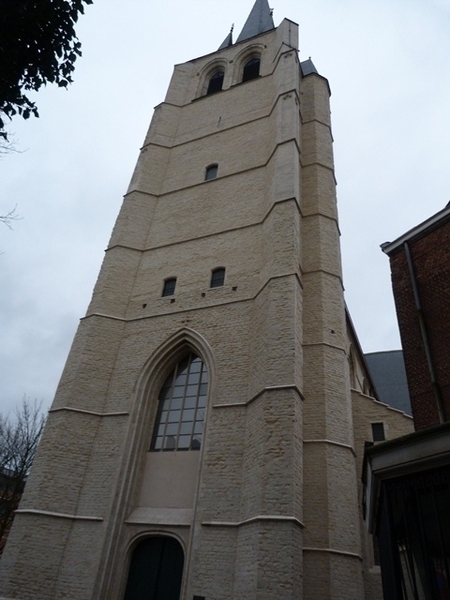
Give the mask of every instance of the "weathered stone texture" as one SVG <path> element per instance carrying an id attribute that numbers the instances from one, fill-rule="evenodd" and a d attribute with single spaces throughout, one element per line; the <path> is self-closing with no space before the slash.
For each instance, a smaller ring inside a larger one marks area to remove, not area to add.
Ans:
<path id="1" fill-rule="evenodd" d="M 210 600 L 358 600 L 375 598 L 364 590 L 363 569 L 370 568 L 366 538 L 362 547 L 357 493 L 359 460 L 372 414 L 351 406 L 349 352 L 343 295 L 327 81 L 314 73 L 302 79 L 297 56 L 297 25 L 285 19 L 277 30 L 176 67 L 165 102 L 157 107 L 115 227 L 86 317 L 82 320 L 61 379 L 32 474 L 0 568 L 0 594 L 25 600 L 118 600 L 123 597 L 131 553 L 141 538 L 151 535 L 169 535 L 178 539 L 186 555 L 182 600 L 201 594 Z M 202 356 L 209 373 L 209 395 L 202 448 L 194 458 L 182 452 L 148 458 L 160 388 L 173 367 L 189 350 Z M 261 77 L 242 84 L 242 63 L 256 52 L 261 55 Z M 226 73 L 223 92 L 204 97 L 208 78 L 220 66 Z M 210 289 L 211 270 L 226 267 L 225 286 Z M 175 296 L 161 297 L 164 279 L 177 277 Z M 218 178 L 204 182 L 206 166 L 218 163 Z M 377 587 L 365 570 L 368 589 Z M 377 419 L 388 410 L 375 405 Z M 392 430 L 402 429 L 394 416 Z"/>

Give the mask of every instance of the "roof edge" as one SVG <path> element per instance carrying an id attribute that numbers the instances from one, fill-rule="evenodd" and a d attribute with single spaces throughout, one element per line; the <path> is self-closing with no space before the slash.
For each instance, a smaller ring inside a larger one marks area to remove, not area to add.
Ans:
<path id="1" fill-rule="evenodd" d="M 383 252 L 389 256 L 407 241 L 411 241 L 420 237 L 430 230 L 435 228 L 447 221 L 450 220 L 450 202 L 446 207 L 426 220 L 411 229 L 392 242 L 386 242 L 380 245 Z"/>
<path id="2" fill-rule="evenodd" d="M 357 349 L 361 357 L 362 362 L 372 390 L 374 391 L 375 396 L 369 396 L 378 402 L 382 403 L 379 399 L 377 391 L 364 353 L 360 342 L 352 319 L 346 301 L 345 304 L 345 313 L 347 326 L 348 326 L 354 339 Z"/>

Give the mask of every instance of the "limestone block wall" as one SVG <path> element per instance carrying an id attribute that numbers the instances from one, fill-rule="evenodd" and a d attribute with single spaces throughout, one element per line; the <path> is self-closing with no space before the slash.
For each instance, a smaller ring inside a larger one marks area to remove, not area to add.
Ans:
<path id="1" fill-rule="evenodd" d="M 363 567 L 365 598 L 369 600 L 382 600 L 383 596 L 381 582 L 381 575 L 380 568 L 377 562 L 372 536 L 368 534 L 366 525 L 363 520 L 362 473 L 365 443 L 373 441 L 372 423 L 383 423 L 386 439 L 392 439 L 412 432 L 414 428 L 412 417 L 402 412 L 377 401 L 366 365 L 354 331 L 350 321 L 348 321 L 347 333 L 348 339 L 348 354 L 351 373 L 351 381 L 352 409 L 354 429 L 354 444 L 356 459 L 358 479 L 358 496 L 360 509 Z"/>
<path id="2" fill-rule="evenodd" d="M 346 350 L 346 330 L 339 248 L 339 233 L 337 219 L 328 95 L 329 91 L 327 82 L 315 74 L 302 80 L 301 92 L 302 135 L 301 154 L 302 173 L 306 174 L 302 182 L 302 262 L 303 304 L 304 442 L 304 598 L 346 598 L 350 599 L 363 597 L 362 563 L 358 508 L 356 463 L 355 458 L 349 377 Z"/>
<path id="3" fill-rule="evenodd" d="M 297 26 L 286 19 L 278 28 L 253 39 L 176 67 L 166 99 L 156 110 L 116 224 L 86 317 L 82 320 L 65 368 L 34 468 L 0 570 L 0 593 L 25 600 L 98 599 L 119 600 L 123 595 L 132 549 L 143 535 L 170 534 L 180 541 L 186 557 L 182 599 L 191 599 L 194 594 L 217 600 L 327 599 L 350 600 L 364 597 L 353 428 L 342 287 L 327 82 L 315 73 L 302 79 L 297 56 Z M 189 350 L 202 356 L 209 374 L 209 394 L 203 443 L 197 458 L 173 466 L 174 474 L 185 467 L 191 478 L 185 494 L 179 488 L 162 507 L 171 485 L 159 472 L 164 459 L 151 461 L 149 450 L 160 388 L 173 366 Z M 255 52 L 261 52 L 261 78 L 243 83 L 239 79 L 243 60 Z M 223 92 L 202 98 L 208 75 L 219 64 L 226 72 Z M 208 287 L 212 268 L 226 267 L 225 286 L 215 289 Z M 160 297 L 166 277 L 178 278 L 174 297 Z M 206 166 L 218 163 L 218 178 L 204 182 Z M 158 481 L 159 493 L 149 492 L 153 480 Z"/>
<path id="4" fill-rule="evenodd" d="M 174 175 L 165 180 L 152 219 L 133 295 L 128 307 L 128 318 L 138 318 L 143 303 L 155 329 L 157 314 L 167 322 L 197 330 L 213 350 L 218 376 L 210 403 L 196 505 L 189 546 L 185 598 L 198 594 L 219 598 L 229 598 L 231 581 L 235 581 L 234 597 L 273 597 L 274 591 L 286 587 L 286 599 L 299 595 L 301 576 L 301 430 L 302 426 L 301 375 L 301 290 L 299 284 L 300 221 L 299 204 L 299 114 L 297 93 L 283 100 L 264 76 L 251 86 L 236 86 L 227 97 L 204 98 L 189 105 L 178 121 L 179 146 L 172 148 L 167 170 Z M 154 298 L 166 264 L 170 266 L 179 286 L 174 303 Z M 207 271 L 219 264 L 228 268 L 225 289 L 207 291 Z M 298 551 L 283 559 L 280 536 L 274 536 L 281 523 Z M 206 164 L 219 163 L 219 178 L 204 184 L 201 180 Z M 291 69 L 294 83 L 300 76 L 295 56 L 276 68 Z M 166 98 L 175 104 L 173 93 L 185 95 L 175 71 L 174 88 Z M 231 100 L 238 107 L 253 105 L 252 112 L 226 111 Z M 267 554 L 266 564 L 253 558 Z M 117 552 L 117 565 L 124 554 Z"/>

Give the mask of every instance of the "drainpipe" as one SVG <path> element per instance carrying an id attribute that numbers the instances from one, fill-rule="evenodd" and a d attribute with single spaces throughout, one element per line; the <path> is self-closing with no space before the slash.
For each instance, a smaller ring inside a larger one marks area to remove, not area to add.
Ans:
<path id="1" fill-rule="evenodd" d="M 403 246 L 404 248 L 409 270 L 410 278 L 413 289 L 415 304 L 418 316 L 422 339 L 424 346 L 429 372 L 431 379 L 433 391 L 437 406 L 439 418 L 441 424 L 445 422 L 444 412 L 441 391 L 436 375 L 433 363 L 429 341 L 425 321 L 424 312 L 421 305 L 420 297 L 411 254 L 409 246 L 407 242 L 404 242 Z"/>

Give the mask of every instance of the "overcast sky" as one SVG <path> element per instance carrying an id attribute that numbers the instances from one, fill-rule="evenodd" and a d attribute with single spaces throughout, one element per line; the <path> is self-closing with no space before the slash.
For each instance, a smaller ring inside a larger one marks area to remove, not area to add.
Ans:
<path id="1" fill-rule="evenodd" d="M 77 61 L 74 84 L 66 91 L 51 86 L 35 95 L 41 118 L 11 122 L 20 153 L 10 154 L 0 160 L 0 215 L 15 207 L 22 218 L 11 231 L 0 223 L 0 412 L 8 412 L 24 395 L 42 400 L 46 409 L 51 402 L 80 317 L 85 313 L 106 247 L 154 108 L 163 100 L 174 65 L 216 50 L 234 22 L 236 38 L 252 8 L 253 0 L 95 0 L 80 20 L 77 31 L 83 47 L 83 57 Z M 311 57 L 319 73 L 328 78 L 332 92 L 331 103 L 346 300 L 365 353 L 400 347 L 391 289 L 388 259 L 379 248 L 444 207 L 450 199 L 450 3 L 446 0 L 272 0 L 276 26 L 286 17 L 300 24 L 300 60 Z"/>

